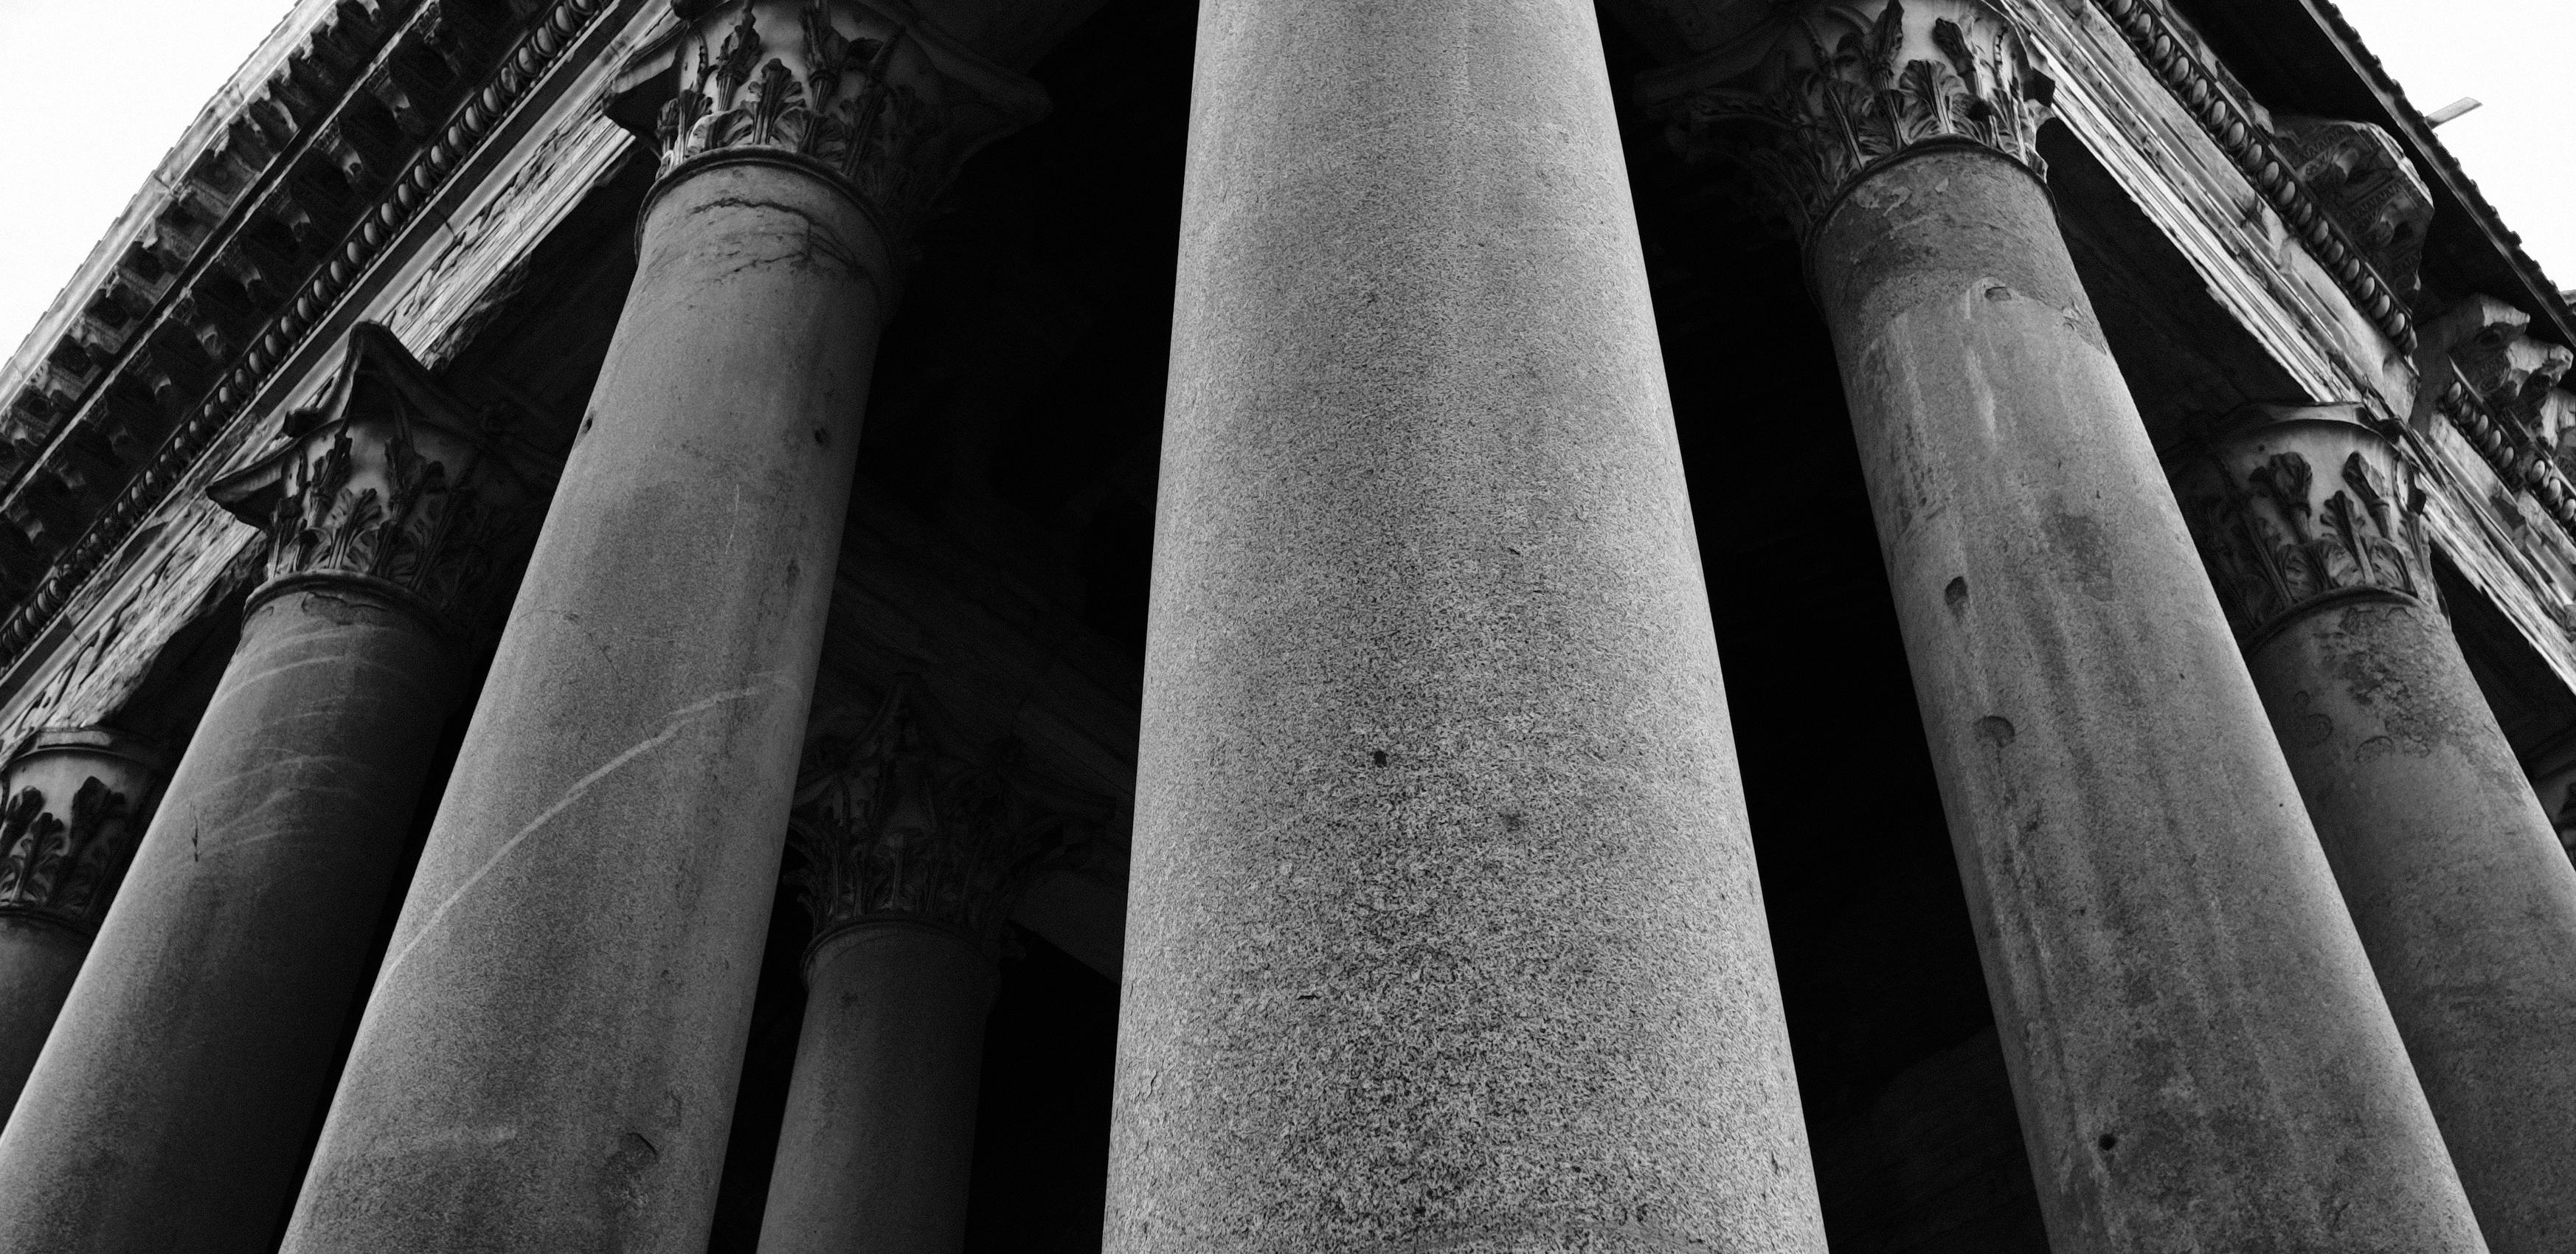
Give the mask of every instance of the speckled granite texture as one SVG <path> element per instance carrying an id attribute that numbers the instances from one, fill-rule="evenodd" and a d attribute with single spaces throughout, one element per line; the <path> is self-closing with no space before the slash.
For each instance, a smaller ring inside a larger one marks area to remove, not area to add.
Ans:
<path id="1" fill-rule="evenodd" d="M 889 269 L 876 233 L 852 201 L 812 175 L 768 164 L 723 164 L 669 183 L 645 218 L 636 281 L 411 886 L 283 1248 L 296 1254 L 702 1254 L 720 1170 L 822 634 Z"/>
<path id="2" fill-rule="evenodd" d="M 419 617 L 354 587 L 283 590 L 250 609 L 239 645 L 144 840 L 51 1041 L 0 1141 L 0 1172 L 12 1200 L 0 1209 L 0 1248 L 66 1254 L 138 1254 L 166 1250 L 261 1254 L 274 1248 L 278 1215 L 293 1200 L 313 1123 L 329 1099 L 339 1041 L 368 984 L 371 936 L 399 882 L 413 813 L 444 722 L 459 698 L 457 666 L 446 643 Z"/>
<path id="3" fill-rule="evenodd" d="M 2323 607 L 2284 628 L 2252 655 L 2252 669 L 2426 1092 L 2494 1254 L 2551 1254 L 2576 1247 L 2576 873 L 2472 676 L 2448 624 L 2429 606 L 2381 601 Z"/>
<path id="4" fill-rule="evenodd" d="M 1839 354 L 1901 622 L 2053 1244 L 2059 1254 L 2226 1249 L 2233 1254 L 2474 1254 L 2484 1247 L 2246 669 L 2035 178 L 1990 150 L 1954 146 L 1920 151 L 1854 189 L 1814 240 L 1813 269 Z"/>
<path id="5" fill-rule="evenodd" d="M 1203 6 L 1154 580 L 1107 1242 L 1113 1253 L 1823 1251 L 1814 1190 L 1738 783 L 1710 617 L 1592 4 L 1587 0 L 1211 1 Z"/>

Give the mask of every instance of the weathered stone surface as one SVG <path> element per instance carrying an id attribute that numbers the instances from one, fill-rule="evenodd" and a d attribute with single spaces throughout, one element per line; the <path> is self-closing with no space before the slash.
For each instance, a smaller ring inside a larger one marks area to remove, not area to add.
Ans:
<path id="1" fill-rule="evenodd" d="M 761 1231 L 762 1254 L 954 1254 L 963 1245 L 985 1023 L 994 996 L 994 964 L 973 939 L 952 929 L 901 919 L 883 919 L 846 928 L 819 941 L 808 960 L 808 995 L 788 1108 Z"/>
<path id="2" fill-rule="evenodd" d="M 2576 1243 L 2576 1049 L 2576 874 L 2439 610 L 2419 522 L 2424 496 L 2409 485 L 2385 439 L 2334 411 L 2298 411 L 2219 436 L 2210 451 L 2176 466 L 2176 488 L 2222 581 L 2222 598 L 2271 605 L 2270 614 L 2238 614 L 2250 669 L 2491 1249 L 2501 1254 L 2540 1254 Z"/>
<path id="3" fill-rule="evenodd" d="M 1811 264 L 1840 358 L 1901 621 L 2054 1245 L 2063 1254 L 2178 1247 L 2311 1252 L 2480 1251 L 2479 1234 L 2251 682 L 2058 234 L 2047 194 L 2029 172 L 1987 148 L 1919 150 L 1852 189 L 1814 237 Z"/>
<path id="4" fill-rule="evenodd" d="M 12 1201 L 0 1210 L 0 1248 L 105 1254 L 270 1250 L 330 1086 L 333 1055 L 367 977 L 368 943 L 402 863 L 405 833 L 458 679 L 448 643 L 418 615 L 363 588 L 281 588 L 250 610 L 238 650 L 180 765 L 44 1054 L 0 1140 L 0 1176 Z"/>
<path id="5" fill-rule="evenodd" d="M 241 641 L 171 787 L 166 825 L 144 840 L 133 880 L 57 1033 L 63 1044 L 32 1080 L 27 1111 L 0 1140 L 0 1174 L 16 1199 L 0 1229 L 37 1247 L 101 1251 L 268 1249 L 291 1197 L 348 1017 L 364 990 L 373 938 L 404 857 L 411 817 L 443 721 L 457 700 L 457 613 L 508 587 L 494 571 L 513 562 L 543 489 L 519 456 L 494 444 L 383 328 L 360 324 L 320 405 L 290 416 L 281 446 L 210 485 L 207 495 L 269 533 L 269 580 L 253 598 Z"/>
<path id="6" fill-rule="evenodd" d="M 12 1106 L 33 1067 L 122 880 L 159 796 L 168 761 L 158 747 L 131 735 L 100 728 L 58 728 L 40 732 L 0 776 L 0 1117 Z"/>
<path id="7" fill-rule="evenodd" d="M 789 835 L 803 865 L 794 873 L 816 936 L 807 957 L 807 1004 L 761 1232 L 767 1254 L 954 1254 L 965 1237 L 985 1017 L 994 999 L 1005 921 L 1021 888 L 1091 836 L 1096 824 L 1047 804 L 1051 790 L 1013 778 L 1016 753 L 1007 740 L 977 761 L 935 741 L 928 712 L 908 684 L 899 683 L 871 710 L 818 710 Z"/>
<path id="8" fill-rule="evenodd" d="M 1688 503 L 1592 4 L 1574 0 L 1276 3 L 1211 0 L 1201 22 L 1154 577 L 1106 1250 L 1146 1251 L 1822 1251 L 1823 1245 Z"/>
<path id="9" fill-rule="evenodd" d="M 293 1251 L 677 1251 L 703 1248 L 789 803 L 872 357 L 892 269 L 860 207 L 822 180 L 774 163 L 735 161 L 700 166 L 662 187 L 645 220 L 638 277 L 425 850 L 285 1243 Z"/>
<path id="10" fill-rule="evenodd" d="M 90 938 L 46 922 L 26 918 L 0 916 L 0 1005 L 8 1009 L 0 1017 L 0 1095 L 13 1107 L 28 1074 L 32 1071 L 90 948 Z"/>

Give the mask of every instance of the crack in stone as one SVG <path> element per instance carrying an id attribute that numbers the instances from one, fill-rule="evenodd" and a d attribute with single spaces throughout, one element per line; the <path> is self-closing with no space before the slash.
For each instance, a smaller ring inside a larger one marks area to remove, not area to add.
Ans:
<path id="1" fill-rule="evenodd" d="M 720 707 L 755 696 L 774 686 L 770 681 L 717 694 L 672 712 L 658 733 L 626 749 L 564 790 L 552 804 L 528 822 L 431 911 L 416 934 L 386 961 L 378 978 L 379 988 L 385 985 L 421 943 L 437 931 L 449 911 L 530 837 L 587 794 L 592 787 L 639 757 L 671 741 L 689 724 Z"/>

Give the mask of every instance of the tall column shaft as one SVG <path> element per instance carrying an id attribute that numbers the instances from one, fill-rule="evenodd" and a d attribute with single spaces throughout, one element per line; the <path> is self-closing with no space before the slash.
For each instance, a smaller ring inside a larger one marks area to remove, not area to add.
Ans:
<path id="1" fill-rule="evenodd" d="M 2264 713 L 2058 229 L 2035 144 L 2052 86 L 2031 68 L 2018 31 L 1985 0 L 1796 5 L 1769 28 L 1658 85 L 1684 140 L 1725 145 L 1758 177 L 1746 183 L 1804 230 L 1813 285 L 1836 347 L 1902 631 L 2053 1245 L 2062 1254 L 2218 1249 L 2347 1254 L 2482 1250 L 2477 1229 Z"/>
<path id="2" fill-rule="evenodd" d="M 957 1254 L 963 1247 L 985 1025 L 996 985 L 993 962 L 975 943 L 948 929 L 890 920 L 855 927 L 826 938 L 809 957 L 806 1012 L 762 1231 L 761 1254 Z"/>
<path id="3" fill-rule="evenodd" d="M 307 1180 L 288 1250 L 471 1251 L 695 1250 L 705 1240 L 836 556 L 874 343 L 886 308 L 878 236 L 854 203 L 820 179 L 773 164 L 708 167 L 666 189 L 646 219 L 636 282 L 415 876 Z"/>
<path id="4" fill-rule="evenodd" d="M 89 935 L 44 921 L 0 915 L 0 1006 L 7 1010 L 0 1014 L 0 1100 L 12 1109 L 48 1038 L 92 943 Z"/>
<path id="5" fill-rule="evenodd" d="M 1593 7 L 1587 0 L 1334 0 L 1304 5 L 1214 0 L 1202 6 L 1151 611 L 1106 1244 L 1113 1254 L 1409 1249 L 1457 1251 L 1822 1251 L 1815 1192 L 1741 797 L 1708 603 Z"/>
<path id="6" fill-rule="evenodd" d="M 329 1091 L 333 1058 L 366 977 L 371 939 L 404 853 L 404 835 L 457 682 L 447 644 L 410 612 L 344 589 L 312 589 L 275 596 L 256 607 L 52 1039 L 0 1141 L 0 1172 L 13 1200 L 0 1210 L 0 1248 L 50 1253 L 268 1250 Z"/>
<path id="7" fill-rule="evenodd" d="M 380 920 L 407 853 L 412 814 L 460 683 L 458 615 L 475 619 L 512 559 L 537 491 L 515 456 L 443 395 L 386 331 L 361 325 L 321 406 L 290 416 L 281 446 L 209 487 L 215 500 L 267 528 L 270 578 L 252 597 L 239 640 L 17 1110 L 0 1139 L 0 1248 L 67 1254 L 268 1251 L 291 1200 L 350 1017 L 364 991 Z"/>
<path id="8" fill-rule="evenodd" d="M 1081 818 L 1061 807 L 1068 795 L 1018 775 L 1016 749 L 1004 741 L 975 762 L 940 748 L 907 685 L 899 684 L 880 707 L 854 728 L 840 709 L 821 717 L 790 830 L 816 939 L 807 959 L 807 1009 L 762 1229 L 762 1254 L 957 1254 L 964 1238 L 985 1016 L 993 1000 L 1004 919 L 1029 876 L 1084 839 Z"/>
<path id="9" fill-rule="evenodd" d="M 156 748 L 124 734 L 98 728 L 67 728 L 43 730 L 0 776 L 0 1119 L 13 1107 L 49 1035 L 127 869 L 158 796 L 167 761 Z"/>
<path id="10" fill-rule="evenodd" d="M 408 896 L 300 1198 L 287 1251 L 484 1253 L 702 1251 L 713 1205 L 831 587 L 876 339 L 892 298 L 891 224 L 946 177 L 936 158 L 962 90 L 925 39 L 859 4 L 768 1 L 698 8 L 677 55 L 680 93 L 660 122 L 665 168 L 644 216 L 635 281 Z"/>
<path id="11" fill-rule="evenodd" d="M 2576 1248 L 2576 879 L 2576 875 L 2438 609 L 2420 524 L 2421 492 L 2408 491 L 2392 448 L 2361 424 L 2310 413 L 2221 438 L 2209 453 L 2177 469 L 2176 482 L 2245 646 L 2252 673 L 2489 1245 L 2498 1254 L 2539 1254 Z"/>
<path id="12" fill-rule="evenodd" d="M 1924 152 L 1861 184 L 1815 239 L 1814 268 L 1838 351 L 1920 702 L 2054 1241 L 2069 1254 L 2173 1245 L 2353 1254 L 2480 1250 L 2476 1229 L 2277 744 L 2035 178 L 1992 152 L 1962 147 Z"/>

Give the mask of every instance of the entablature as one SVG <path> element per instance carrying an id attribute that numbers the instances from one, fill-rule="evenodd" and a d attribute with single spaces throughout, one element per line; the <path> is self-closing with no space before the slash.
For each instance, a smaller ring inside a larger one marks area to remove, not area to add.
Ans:
<path id="1" fill-rule="evenodd" d="M 0 455 L 0 590 L 16 602 L 0 630 L 0 656 L 16 662 L 51 632 L 117 553 L 168 503 L 294 363 L 339 325 L 350 301 L 373 289 L 381 262 L 415 248 L 464 173 L 610 10 L 639 8 L 642 0 L 345 0 L 303 10 L 262 55 L 278 68 L 257 98 L 246 98 L 261 57 L 199 123 L 194 147 L 171 159 L 182 177 L 146 187 L 103 256 L 115 257 L 97 302 L 77 283 L 45 325 L 55 326 L 68 302 L 83 311 L 51 349 L 31 343 L 4 378 L 10 451 Z"/>

